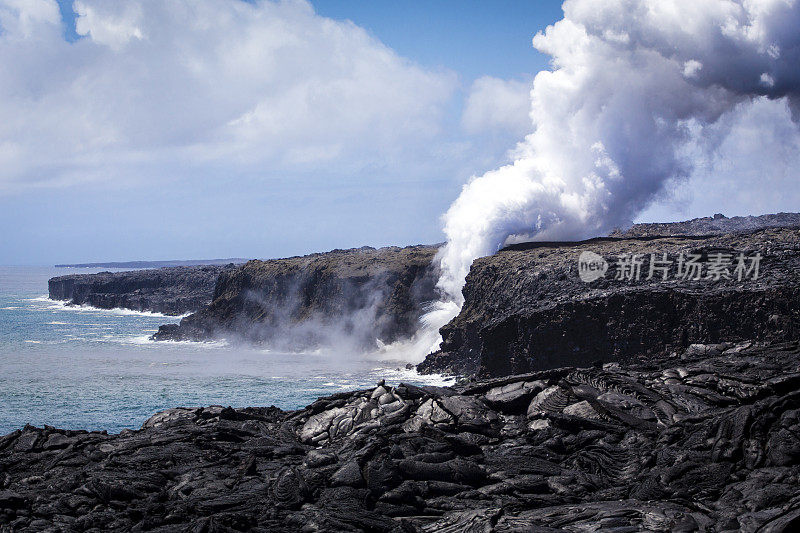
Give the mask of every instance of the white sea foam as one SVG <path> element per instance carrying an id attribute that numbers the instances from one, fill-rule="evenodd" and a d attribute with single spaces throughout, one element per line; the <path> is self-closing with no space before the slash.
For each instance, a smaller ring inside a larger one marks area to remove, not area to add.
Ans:
<path id="1" fill-rule="evenodd" d="M 390 368 L 382 367 L 371 369 L 371 373 L 379 379 L 385 379 L 386 383 L 390 385 L 396 385 L 402 382 L 413 383 L 420 385 L 449 386 L 455 383 L 455 376 L 439 374 L 419 374 L 415 368 L 407 369 L 403 367 Z"/>
<path id="2" fill-rule="evenodd" d="M 121 342 L 132 344 L 147 345 L 166 345 L 195 347 L 212 349 L 210 348 L 221 348 L 229 346 L 229 342 L 223 339 L 204 341 L 178 340 L 152 340 L 150 336 L 121 337 Z"/>
<path id="3" fill-rule="evenodd" d="M 180 315 L 167 315 L 162 313 L 147 311 L 140 311 L 123 308 L 114 308 L 108 309 L 96 307 L 86 304 L 74 305 L 64 300 L 53 300 L 46 296 L 35 297 L 24 301 L 48 304 L 44 309 L 50 309 L 100 314 L 124 316 L 138 316 L 163 318 L 179 320 L 187 316 L 192 313 L 187 313 Z"/>

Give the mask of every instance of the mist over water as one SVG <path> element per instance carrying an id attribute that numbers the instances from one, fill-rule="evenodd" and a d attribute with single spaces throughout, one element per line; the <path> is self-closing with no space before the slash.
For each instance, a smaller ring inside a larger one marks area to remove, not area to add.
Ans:
<path id="1" fill-rule="evenodd" d="M 552 56 L 552 70 L 537 73 L 530 91 L 532 132 L 510 152 L 513 163 L 471 179 L 442 218 L 447 242 L 438 257 L 442 273 L 437 286 L 443 298 L 426 321 L 431 329 L 439 327 L 455 316 L 463 303 L 462 288 L 471 264 L 476 258 L 493 254 L 505 244 L 534 240 L 566 240 L 593 237 L 627 225 L 670 185 L 689 177 L 702 162 L 710 160 L 725 138 L 746 127 L 740 119 L 755 105 L 767 104 L 779 118 L 773 125 L 778 129 L 800 120 L 800 1 L 611 0 L 607 1 L 566 0 L 563 19 L 532 38 L 535 49 Z M 779 169 L 782 163 L 764 155 L 763 172 Z M 725 163 L 736 172 L 735 157 Z"/>
<path id="2" fill-rule="evenodd" d="M 342 391 L 374 386 L 377 381 L 443 384 L 439 376 L 422 376 L 405 369 L 405 350 L 386 348 L 367 354 L 357 351 L 339 351 L 329 348 L 302 353 L 290 353 L 227 343 L 155 342 L 148 340 L 160 325 L 180 319 L 157 314 L 69 306 L 46 299 L 47 278 L 74 272 L 87 273 L 96 270 L 37 267 L 0 267 L 0 402 L 0 435 L 30 423 L 39 426 L 46 424 L 63 428 L 107 430 L 114 433 L 126 428 L 136 429 L 156 411 L 179 406 L 196 407 L 214 404 L 237 407 L 274 405 L 289 410 L 307 405 L 319 397 Z"/>

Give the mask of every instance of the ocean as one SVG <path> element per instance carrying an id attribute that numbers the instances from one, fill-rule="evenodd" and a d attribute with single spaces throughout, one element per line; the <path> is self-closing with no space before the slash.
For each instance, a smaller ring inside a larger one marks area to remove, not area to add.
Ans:
<path id="1" fill-rule="evenodd" d="M 172 407 L 198 407 L 216 404 L 237 407 L 274 405 L 283 409 L 294 409 L 307 405 L 319 397 L 342 391 L 374 386 L 381 378 L 392 384 L 401 382 L 442 385 L 450 382 L 439 376 L 422 376 L 405 369 L 406 362 L 369 355 L 326 352 L 280 353 L 254 347 L 230 346 L 223 342 L 155 342 L 148 339 L 160 325 L 177 321 L 181 318 L 119 309 L 105 310 L 83 306 L 70 306 L 47 298 L 47 281 L 51 277 L 73 273 L 88 273 L 112 270 L 14 266 L 0 268 L 0 436 L 28 424 L 72 429 L 105 430 L 113 434 L 127 428 L 137 430 L 152 413 Z"/>

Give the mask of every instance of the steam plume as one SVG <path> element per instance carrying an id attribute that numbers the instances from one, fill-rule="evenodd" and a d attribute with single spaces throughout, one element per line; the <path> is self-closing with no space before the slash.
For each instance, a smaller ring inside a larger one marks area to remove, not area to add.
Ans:
<path id="1" fill-rule="evenodd" d="M 443 217 L 447 243 L 440 253 L 442 275 L 437 285 L 445 297 L 438 311 L 452 317 L 463 302 L 461 290 L 473 259 L 496 252 L 502 245 L 527 240 L 575 239 L 601 234 L 628 223 L 661 191 L 666 182 L 690 176 L 698 154 L 711 154 L 727 132 L 719 119 L 748 107 L 757 99 L 780 100 L 796 124 L 800 117 L 800 3 L 794 0 L 566 0 L 563 19 L 533 38 L 533 47 L 552 56 L 553 69 L 537 74 L 531 92 L 531 118 L 535 129 L 514 149 L 514 163 L 472 179 Z"/>

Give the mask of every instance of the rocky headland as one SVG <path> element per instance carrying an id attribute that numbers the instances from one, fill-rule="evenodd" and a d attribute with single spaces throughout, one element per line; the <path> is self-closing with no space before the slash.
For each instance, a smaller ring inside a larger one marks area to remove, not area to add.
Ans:
<path id="1" fill-rule="evenodd" d="M 418 367 L 421 372 L 446 372 L 464 375 L 499 376 L 551 367 L 555 364 L 588 364 L 594 361 L 621 361 L 643 351 L 658 357 L 694 343 L 717 342 L 721 339 L 794 340 L 800 333 L 795 305 L 798 294 L 798 236 L 800 213 L 781 213 L 754 217 L 708 217 L 675 223 L 634 225 L 626 231 L 582 242 L 530 243 L 512 246 L 474 262 L 463 291 L 466 300 L 459 315 L 442 329 L 444 344 Z M 438 273 L 431 263 L 438 246 L 375 249 L 367 247 L 235 265 L 153 269 L 124 273 L 64 276 L 50 280 L 50 297 L 107 308 L 120 307 L 175 315 L 194 312 L 179 323 L 165 325 L 153 336 L 157 340 L 208 340 L 220 337 L 258 343 L 275 343 L 292 350 L 347 340 L 347 348 L 372 347 L 412 336 L 428 303 L 439 298 L 434 288 Z M 719 253 L 730 256 L 730 268 L 721 279 L 690 279 L 680 276 L 678 257 L 699 254 L 704 268 Z M 582 252 L 595 252 L 608 263 L 606 276 L 589 283 L 580 280 L 577 260 Z M 739 254 L 761 254 L 759 278 L 740 280 L 732 274 Z M 618 279 L 619 257 L 634 254 L 644 259 L 639 279 Z M 666 281 L 659 270 L 648 280 L 650 256 L 666 253 L 672 263 Z"/>
<path id="2" fill-rule="evenodd" d="M 284 412 L 276 408 L 175 408 L 152 416 L 140 430 L 115 434 L 28 427 L 0 438 L 0 528 L 4 531 L 282 531 L 369 532 L 676 531 L 796 531 L 800 523 L 800 350 L 798 343 L 761 343 L 694 345 L 666 358 L 640 358 L 625 365 L 613 363 L 582 368 L 559 368 L 445 388 L 385 385 L 323 398 L 300 411 Z"/>
<path id="3" fill-rule="evenodd" d="M 625 362 L 644 353 L 657 359 L 687 348 L 690 344 L 745 340 L 800 340 L 800 228 L 770 228 L 722 235 L 601 238 L 580 242 L 530 243 L 511 246 L 494 255 L 474 261 L 463 291 L 465 302 L 458 316 L 441 329 L 443 340 L 440 351 L 429 355 L 418 367 L 418 371 L 499 376 L 569 365 L 585 366 L 596 362 Z M 591 282 L 581 280 L 578 261 L 582 253 L 593 253 L 606 263 L 606 274 Z M 687 261 L 694 256 L 699 269 L 688 272 Z M 757 254 L 759 271 L 746 274 Z M 739 254 L 743 254 L 745 270 L 738 276 Z M 636 257 L 642 260 L 637 274 L 631 261 Z M 657 267 L 650 278 L 650 263 Z"/>
<path id="4" fill-rule="evenodd" d="M 234 264 L 222 265 L 185 266 L 148 269 L 120 272 L 104 272 L 92 274 L 73 274 L 51 278 L 48 282 L 49 299 L 68 301 L 72 305 L 89 305 L 103 309 L 122 308 L 138 311 L 155 312 L 173 316 L 181 315 L 204 308 L 211 302 L 217 279 L 220 274 L 235 268 Z"/>
<path id="5" fill-rule="evenodd" d="M 392 247 L 376 249 L 369 247 L 334 251 L 298 257 L 260 261 L 254 260 L 220 274 L 210 305 L 181 320 L 180 324 L 162 326 L 154 336 L 156 340 L 204 340 L 219 337 L 257 342 L 279 342 L 292 349 L 318 344 L 336 344 L 343 340 L 356 346 L 375 346 L 376 339 L 386 343 L 410 336 L 416 331 L 425 304 L 436 298 L 434 290 L 437 273 L 431 262 L 438 248 L 434 246 L 412 246 L 404 248 Z"/>

